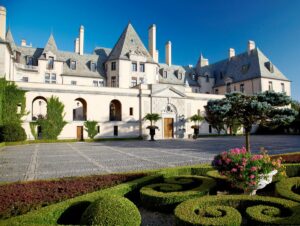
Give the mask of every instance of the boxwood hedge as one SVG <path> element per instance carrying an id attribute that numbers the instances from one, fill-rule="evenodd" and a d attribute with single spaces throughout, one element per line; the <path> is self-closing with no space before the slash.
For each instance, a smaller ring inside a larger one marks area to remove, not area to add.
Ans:
<path id="1" fill-rule="evenodd" d="M 81 225 L 89 225 L 112 226 L 116 225 L 121 226 L 139 226 L 141 223 L 141 216 L 137 207 L 131 201 L 126 198 L 119 196 L 102 196 L 87 207 L 87 208 L 82 215 L 81 220 Z"/>
<path id="2" fill-rule="evenodd" d="M 188 200 L 178 205 L 175 210 L 176 225 L 184 226 L 207 225 L 241 225 L 241 216 L 246 215 L 248 225 L 299 225 L 300 219 L 300 208 L 299 203 L 279 198 L 258 196 L 236 195 L 227 195 L 225 196 L 209 196 Z"/>
<path id="3" fill-rule="evenodd" d="M 140 195 L 142 204 L 146 207 L 152 209 L 156 209 L 163 211 L 172 211 L 176 204 L 189 199 L 206 195 L 216 184 L 215 180 L 211 178 L 201 176 L 197 176 L 185 175 L 186 176 L 181 176 L 166 178 L 164 179 L 164 183 L 151 184 L 144 187 L 140 190 Z"/>
<path id="4" fill-rule="evenodd" d="M 300 202 L 300 194 L 298 194 L 294 191 L 292 190 L 297 188 L 300 189 L 300 177 L 294 177 L 290 178 L 284 179 L 277 183 L 275 189 L 276 193 L 285 198 L 295 201 Z"/>

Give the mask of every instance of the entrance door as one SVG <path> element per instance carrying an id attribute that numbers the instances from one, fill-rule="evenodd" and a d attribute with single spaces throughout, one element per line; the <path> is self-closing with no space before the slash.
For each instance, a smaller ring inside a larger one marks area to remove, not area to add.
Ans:
<path id="1" fill-rule="evenodd" d="M 77 126 L 77 140 L 78 140 L 82 141 L 83 139 L 83 126 Z"/>
<path id="2" fill-rule="evenodd" d="M 164 138 L 173 138 L 173 118 L 164 118 Z"/>

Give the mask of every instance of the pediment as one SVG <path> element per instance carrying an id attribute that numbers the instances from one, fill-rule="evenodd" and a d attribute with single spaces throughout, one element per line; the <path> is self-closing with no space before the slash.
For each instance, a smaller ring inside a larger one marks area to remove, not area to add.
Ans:
<path id="1" fill-rule="evenodd" d="M 168 87 L 163 89 L 153 92 L 155 93 L 152 93 L 152 96 L 159 97 L 177 97 L 179 98 L 186 97 L 186 95 L 180 91 L 172 87 Z"/>

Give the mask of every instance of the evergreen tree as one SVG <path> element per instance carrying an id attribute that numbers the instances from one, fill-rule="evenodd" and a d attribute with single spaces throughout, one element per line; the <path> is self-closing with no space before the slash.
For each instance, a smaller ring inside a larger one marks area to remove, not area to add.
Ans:
<path id="1" fill-rule="evenodd" d="M 85 130 L 87 131 L 88 135 L 89 138 L 94 139 L 94 138 L 97 134 L 98 133 L 97 128 L 97 121 L 86 121 L 85 123 L 84 121 Z"/>

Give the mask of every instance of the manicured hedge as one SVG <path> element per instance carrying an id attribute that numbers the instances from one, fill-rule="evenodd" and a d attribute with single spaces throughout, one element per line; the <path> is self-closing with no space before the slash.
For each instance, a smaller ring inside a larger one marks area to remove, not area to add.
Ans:
<path id="1" fill-rule="evenodd" d="M 152 209 L 164 211 L 172 211 L 175 206 L 183 201 L 193 198 L 203 196 L 209 193 L 209 192 L 216 184 L 215 180 L 211 178 L 200 176 L 176 176 L 178 177 L 165 178 L 164 183 L 152 184 L 148 185 L 144 187 L 140 190 L 140 195 L 142 204 L 146 207 Z"/>
<path id="2" fill-rule="evenodd" d="M 295 177 L 300 176 L 300 163 L 291 163 L 289 164 L 284 164 L 284 165 L 286 168 L 286 173 L 288 177 Z"/>
<path id="3" fill-rule="evenodd" d="M 297 187 L 299 190 L 300 188 L 300 177 L 291 177 L 293 178 L 289 178 L 281 180 L 280 182 L 276 183 L 276 189 L 275 187 L 276 193 L 285 198 L 295 201 L 300 202 L 300 194 L 295 193 L 293 190 L 293 189 Z"/>
<path id="4" fill-rule="evenodd" d="M 118 196 L 102 196 L 91 204 L 87 208 L 82 215 L 81 220 L 81 225 L 91 225 L 112 226 L 139 226 L 141 223 L 141 216 L 137 207 L 131 201 L 126 198 Z"/>
<path id="5" fill-rule="evenodd" d="M 101 189 L 114 186 L 121 183 L 139 178 L 146 175 L 141 173 L 137 173 L 135 174 L 119 174 L 103 175 L 83 177 L 77 177 L 54 180 L 17 183 L 6 184 L 0 186 L 0 219 L 3 219 L 22 214 L 38 208 L 74 197 Z"/>
<path id="6" fill-rule="evenodd" d="M 241 225 L 241 215 L 246 209 L 247 225 L 299 225 L 300 221 L 300 208 L 299 203 L 279 198 L 258 196 L 234 195 L 227 195 L 223 196 L 209 196 L 188 200 L 178 205 L 175 210 L 176 225 L 181 226 L 208 225 Z M 217 211 L 222 212 L 222 214 L 217 212 Z M 233 210 L 238 210 L 238 212 Z"/>

